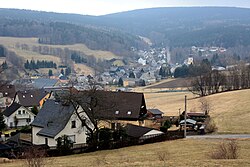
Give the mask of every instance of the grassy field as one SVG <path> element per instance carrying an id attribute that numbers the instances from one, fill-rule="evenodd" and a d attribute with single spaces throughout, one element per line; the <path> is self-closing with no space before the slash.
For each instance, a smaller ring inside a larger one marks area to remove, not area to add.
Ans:
<path id="1" fill-rule="evenodd" d="M 67 48 L 70 50 L 78 51 L 84 53 L 84 54 L 89 56 L 93 56 L 97 59 L 105 59 L 109 60 L 114 58 L 118 58 L 120 57 L 116 55 L 111 52 L 98 50 L 93 50 L 89 49 L 86 45 L 82 44 L 66 45 L 47 45 L 39 44 L 37 38 L 24 38 L 4 37 L 0 37 L 0 44 L 1 44 L 8 48 L 8 50 L 15 52 L 16 54 L 24 59 L 24 61 L 29 60 L 43 60 L 52 61 L 56 63 L 57 65 L 61 65 L 62 63 L 60 58 L 56 56 L 52 55 L 45 55 L 34 52 L 30 50 L 23 50 L 19 48 L 16 47 L 17 44 L 21 45 L 22 44 L 26 44 L 30 49 L 34 46 L 38 47 L 39 46 L 46 46 L 50 48 L 58 48 L 63 49 Z M 74 66 L 75 70 L 79 72 L 81 74 L 89 75 L 94 73 L 93 69 L 83 64 L 74 64 Z M 42 73 L 47 74 L 49 69 L 39 69 L 38 71 Z M 52 69 L 54 74 L 60 72 L 60 68 L 59 70 Z M 1 59 L 0 62 L 2 62 Z"/>
<path id="2" fill-rule="evenodd" d="M 89 49 L 86 45 L 82 44 L 66 45 L 49 45 L 39 44 L 37 38 L 23 38 L 5 37 L 0 37 L 0 43 L 8 48 L 16 49 L 15 45 L 18 44 L 27 44 L 31 49 L 33 45 L 34 46 L 47 46 L 53 48 L 59 48 L 63 49 L 67 48 L 71 50 L 79 51 L 84 53 L 85 55 L 94 56 L 98 59 L 99 58 L 103 59 L 107 59 L 118 58 L 118 56 L 109 51 L 93 50 Z"/>
<path id="3" fill-rule="evenodd" d="M 74 64 L 74 69 L 76 70 L 77 74 L 80 74 L 89 75 L 89 74 L 93 76 L 94 74 L 94 69 L 83 64 Z"/>
<path id="4" fill-rule="evenodd" d="M 250 166 L 250 151 L 250 140 L 237 140 L 238 144 L 240 147 L 239 158 L 235 160 L 217 160 L 211 159 L 208 155 L 224 140 L 212 139 L 180 139 L 182 140 L 169 141 L 158 143 L 150 144 L 139 146 L 134 146 L 120 149 L 112 150 L 108 150 L 82 154 L 60 157 L 53 158 L 49 159 L 47 166 L 56 167 L 65 167 L 84 166 L 93 167 L 97 166 L 112 167 L 114 166 L 119 167 L 125 167 L 129 166 L 138 167 L 142 166 L 145 167 L 154 166 L 158 167 L 169 166 L 232 166 Z M 24 166 L 24 161 L 18 160 L 11 163 L 4 164 L 5 167 Z M 164 158 L 165 162 L 158 158 L 165 155 L 166 158 Z"/>
<path id="5" fill-rule="evenodd" d="M 216 94 L 205 97 L 212 107 L 210 114 L 214 120 L 218 127 L 218 133 L 250 133 L 250 127 L 249 129 L 250 119 L 250 99 L 249 101 L 250 93 L 250 89 L 246 90 L 234 91 Z M 136 88 L 135 91 L 144 92 L 147 108 L 158 108 L 166 114 L 164 115 L 173 116 L 178 115 L 179 109 L 184 112 L 184 98 L 187 94 L 187 112 L 193 111 L 198 112 L 200 111 L 200 101 L 199 103 L 200 98 L 187 91 L 188 92 L 163 92 L 159 93 L 159 91 L 163 91 L 163 88 L 159 89 L 154 89 L 148 87 L 144 88 Z"/>

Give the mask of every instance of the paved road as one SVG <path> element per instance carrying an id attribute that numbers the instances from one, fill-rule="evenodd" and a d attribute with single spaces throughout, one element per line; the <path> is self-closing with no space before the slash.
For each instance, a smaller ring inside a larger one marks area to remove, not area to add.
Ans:
<path id="1" fill-rule="evenodd" d="M 220 135 L 199 135 L 187 136 L 187 138 L 196 139 L 250 139 L 250 134 L 222 134 Z"/>

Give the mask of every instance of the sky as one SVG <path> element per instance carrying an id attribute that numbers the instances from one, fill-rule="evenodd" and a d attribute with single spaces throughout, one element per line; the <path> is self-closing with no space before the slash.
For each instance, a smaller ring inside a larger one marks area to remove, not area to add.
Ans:
<path id="1" fill-rule="evenodd" d="M 250 8 L 250 0 L 0 0 L 0 8 L 8 8 L 25 9 L 29 9 L 33 10 L 53 12 L 66 13 L 74 13 L 88 15 L 102 15 L 106 14 L 132 10 L 137 9 L 149 8 L 156 7 L 177 7 L 200 6 L 220 6 L 235 7 L 239 7 Z"/>

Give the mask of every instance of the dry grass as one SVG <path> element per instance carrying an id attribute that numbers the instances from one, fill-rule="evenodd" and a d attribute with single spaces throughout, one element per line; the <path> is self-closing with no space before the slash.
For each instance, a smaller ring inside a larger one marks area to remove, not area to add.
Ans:
<path id="1" fill-rule="evenodd" d="M 0 44 L 1 44 L 8 48 L 9 50 L 14 52 L 25 60 L 43 60 L 52 61 L 59 65 L 61 64 L 61 60 L 59 57 L 52 55 L 44 55 L 34 52 L 20 49 L 16 48 L 16 44 L 25 44 L 29 46 L 30 49 L 34 46 L 46 46 L 52 48 L 58 48 L 63 49 L 67 48 L 71 50 L 78 51 L 79 51 L 89 56 L 93 56 L 97 59 L 105 59 L 109 60 L 115 58 L 119 58 L 119 57 L 111 52 L 107 51 L 97 50 L 93 50 L 89 49 L 86 45 L 82 44 L 66 45 L 47 45 L 39 44 L 37 38 L 24 38 L 4 37 L 0 37 Z M 95 71 L 91 68 L 85 65 L 81 64 L 75 64 L 75 70 L 85 74 L 87 75 L 89 74 L 93 74 L 94 72 Z M 39 73 L 40 72 L 44 74 L 47 74 L 49 69 L 39 69 Z M 55 70 L 53 68 L 53 73 L 57 73 L 61 71 Z M 0 60 L 1 63 L 3 61 L 1 60 Z"/>
<path id="2" fill-rule="evenodd" d="M 91 75 L 93 76 L 94 74 L 94 69 L 83 64 L 74 64 L 74 69 L 76 70 L 77 74 L 82 74 L 86 75 L 86 76 L 90 74 Z"/>
<path id="3" fill-rule="evenodd" d="M 110 60 L 110 59 L 114 58 L 118 58 L 118 56 L 109 51 L 93 50 L 89 49 L 86 45 L 82 44 L 66 45 L 43 45 L 38 43 L 38 39 L 36 38 L 23 38 L 5 37 L 0 37 L 0 44 L 1 44 L 9 48 L 15 49 L 15 46 L 17 43 L 22 44 L 26 44 L 30 47 L 35 46 L 46 46 L 54 48 L 59 48 L 63 49 L 68 48 L 68 49 L 82 52 L 86 55 L 91 55 L 97 58 L 106 59 Z"/>
<path id="4" fill-rule="evenodd" d="M 25 60 L 34 60 L 38 61 L 37 60 L 41 61 L 44 60 L 48 61 L 52 61 L 59 65 L 61 64 L 61 62 L 60 58 L 52 55 L 43 55 L 35 52 L 22 50 L 20 49 L 14 49 L 13 48 L 9 49 L 9 50 L 14 52 Z"/>
<path id="5" fill-rule="evenodd" d="M 249 129 L 250 119 L 250 99 L 249 101 L 250 93 L 250 89 L 246 90 L 234 91 L 216 94 L 205 97 L 211 105 L 212 109 L 209 113 L 215 122 L 218 128 L 218 133 L 250 133 L 250 127 Z M 199 103 L 200 98 L 198 98 L 189 92 L 173 92 L 155 93 L 162 89 L 148 89 L 138 88 L 134 91 L 144 92 L 147 108 L 157 108 L 164 112 L 166 116 L 167 115 L 178 115 L 179 109 L 184 110 L 184 97 L 186 94 L 188 99 L 187 108 L 188 112 L 193 111 L 200 112 L 200 101 Z"/>
<path id="6" fill-rule="evenodd" d="M 81 154 L 69 156 L 59 157 L 53 158 L 54 164 L 49 164 L 46 166 L 60 166 L 65 167 L 72 166 L 86 166 L 90 167 L 95 166 L 103 166 L 108 167 L 114 166 L 118 167 L 133 166 L 145 166 L 143 167 L 152 166 L 185 166 L 250 166 L 250 151 L 249 153 L 250 145 L 250 140 L 239 140 L 238 142 L 240 149 L 239 155 L 239 159 L 233 160 L 214 160 L 209 157 L 208 154 L 210 152 L 220 144 L 223 140 L 209 139 L 204 139 L 200 140 L 196 139 L 184 139 L 182 140 L 168 141 L 160 143 L 150 144 L 146 145 L 129 147 L 120 149 L 113 150 L 101 151 L 90 153 Z M 22 166 L 23 162 L 18 160 L 18 161 L 11 163 L 5 164 L 6 167 Z M 163 158 L 167 160 L 165 162 L 159 159 L 159 152 L 161 153 L 167 152 L 166 156 L 170 154 L 169 158 L 168 156 Z"/>

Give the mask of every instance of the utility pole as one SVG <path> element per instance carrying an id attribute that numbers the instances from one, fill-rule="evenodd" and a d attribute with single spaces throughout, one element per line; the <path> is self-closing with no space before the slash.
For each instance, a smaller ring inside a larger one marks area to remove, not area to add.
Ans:
<path id="1" fill-rule="evenodd" d="M 185 104 L 184 117 L 184 138 L 186 138 L 186 130 L 187 122 L 186 124 L 187 114 L 187 97 L 185 94 Z"/>

